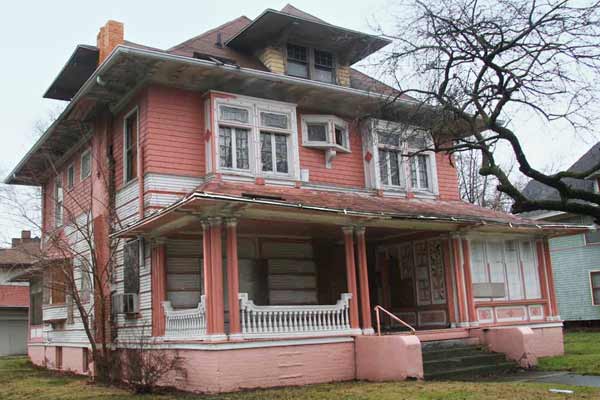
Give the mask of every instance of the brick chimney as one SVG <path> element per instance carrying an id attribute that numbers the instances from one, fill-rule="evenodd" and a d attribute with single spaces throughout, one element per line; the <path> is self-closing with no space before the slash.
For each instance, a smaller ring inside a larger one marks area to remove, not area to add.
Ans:
<path id="1" fill-rule="evenodd" d="M 124 27 L 123 23 L 111 20 L 109 20 L 100 30 L 97 36 L 97 46 L 99 50 L 99 65 L 103 62 L 117 45 L 124 43 Z"/>

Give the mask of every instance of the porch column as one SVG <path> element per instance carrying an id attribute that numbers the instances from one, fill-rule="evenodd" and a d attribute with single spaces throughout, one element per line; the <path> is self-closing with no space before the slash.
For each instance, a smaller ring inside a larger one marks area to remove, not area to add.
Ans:
<path id="1" fill-rule="evenodd" d="M 164 242 L 159 242 L 152 248 L 151 259 L 151 274 L 152 296 L 152 336 L 164 336 L 165 332 L 165 317 L 163 303 L 166 299 L 166 281 L 167 277 L 166 268 L 166 246 Z"/>
<path id="2" fill-rule="evenodd" d="M 543 240 L 536 240 L 536 250 L 538 266 L 539 281 L 540 285 L 541 292 L 541 296 L 545 301 L 544 308 L 544 312 L 545 318 L 549 318 L 553 315 L 551 302 L 549 294 L 549 287 L 547 278 L 546 267 L 545 252 L 545 248 Z"/>
<path id="3" fill-rule="evenodd" d="M 203 237 L 203 269 L 202 273 L 203 277 L 203 283 L 205 299 L 206 325 L 206 332 L 208 336 L 214 334 L 215 330 L 213 319 L 214 312 L 213 311 L 212 300 L 213 296 L 212 283 L 212 270 L 211 266 L 212 262 L 211 257 L 211 231 L 209 221 L 202 221 Z"/>
<path id="4" fill-rule="evenodd" d="M 462 239 L 462 245 L 463 265 L 465 282 L 466 296 L 467 307 L 468 315 L 468 321 L 472 324 L 478 324 L 478 319 L 475 308 L 474 301 L 472 286 L 471 265 L 471 258 L 470 245 L 468 239 Z"/>
<path id="5" fill-rule="evenodd" d="M 223 280 L 222 257 L 222 221 L 220 217 L 209 218 L 210 232 L 212 284 L 212 303 L 214 330 L 213 335 L 213 339 L 225 339 L 224 318 L 224 303 Z"/>
<path id="6" fill-rule="evenodd" d="M 453 260 L 452 266 L 454 279 L 456 283 L 456 298 L 458 305 L 457 309 L 458 313 L 457 320 L 458 326 L 462 326 L 464 323 L 468 322 L 468 318 L 466 308 L 466 290 L 464 282 L 464 278 L 462 264 L 462 258 L 461 239 L 458 237 L 452 237 L 451 241 Z"/>
<path id="7" fill-rule="evenodd" d="M 354 228 L 350 226 L 342 228 L 344 236 L 345 252 L 346 270 L 347 290 L 352 296 L 349 307 L 350 323 L 351 329 L 359 330 L 358 301 L 357 299 L 358 295 L 356 280 L 354 245 Z"/>
<path id="8" fill-rule="evenodd" d="M 553 276 L 552 263 L 551 259 L 549 243 L 548 238 L 544 238 L 543 242 L 545 261 L 547 280 L 548 280 L 549 292 L 548 294 L 551 305 L 551 316 L 555 319 L 560 319 L 559 314 L 558 305 L 556 299 L 556 294 Z"/>
<path id="9" fill-rule="evenodd" d="M 237 243 L 237 221 L 234 217 L 226 220 L 227 234 L 227 268 L 228 290 L 229 323 L 230 333 L 232 336 L 241 334 L 240 315 L 238 294 L 239 292 L 239 279 Z"/>
<path id="10" fill-rule="evenodd" d="M 359 267 L 360 293 L 360 300 L 362 319 L 362 328 L 364 334 L 374 334 L 374 330 L 372 325 L 371 316 L 370 298 L 368 276 L 366 249 L 365 236 L 365 227 L 358 227 L 356 230 L 357 248 Z"/>

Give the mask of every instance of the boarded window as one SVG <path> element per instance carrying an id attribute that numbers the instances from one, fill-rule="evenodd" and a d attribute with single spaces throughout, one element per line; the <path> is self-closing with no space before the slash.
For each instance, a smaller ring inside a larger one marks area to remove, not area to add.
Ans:
<path id="1" fill-rule="evenodd" d="M 42 311 L 43 291 L 43 287 L 42 282 L 40 278 L 33 278 L 31 282 L 30 289 L 30 325 L 42 325 Z"/>
<path id="2" fill-rule="evenodd" d="M 51 273 L 51 304 L 64 304 L 66 299 L 65 272 L 62 267 L 55 267 Z"/>
<path id="3" fill-rule="evenodd" d="M 139 293 L 140 282 L 139 278 L 140 256 L 140 247 L 141 239 L 139 240 L 133 240 L 126 243 L 124 247 L 124 293 L 131 293 L 135 294 Z"/>

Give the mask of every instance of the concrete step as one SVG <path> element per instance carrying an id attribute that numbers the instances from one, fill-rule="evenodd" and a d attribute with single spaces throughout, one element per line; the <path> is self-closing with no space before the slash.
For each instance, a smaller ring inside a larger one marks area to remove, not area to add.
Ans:
<path id="1" fill-rule="evenodd" d="M 425 372 L 425 380 L 465 380 L 474 379 L 480 377 L 502 374 L 505 374 L 517 368 L 515 362 L 505 361 L 500 363 L 494 364 L 478 365 L 460 368 L 456 369 L 436 371 L 431 373 Z"/>
<path id="2" fill-rule="evenodd" d="M 479 346 L 463 346 L 465 347 L 443 348 L 434 350 L 430 350 L 422 349 L 422 355 L 424 361 L 431 361 L 442 360 L 464 356 L 476 355 L 481 353 L 484 350 Z"/>
<path id="3" fill-rule="evenodd" d="M 478 338 L 463 338 L 461 339 L 453 339 L 422 342 L 422 350 L 423 352 L 440 350 L 449 349 L 469 347 L 478 346 L 480 343 Z"/>
<path id="4" fill-rule="evenodd" d="M 424 364 L 424 370 L 431 374 L 432 373 L 451 370 L 457 370 L 468 367 L 475 366 L 480 366 L 497 365 L 506 362 L 506 358 L 503 354 L 483 352 L 477 352 L 467 355 L 463 355 L 455 357 L 425 361 Z"/>

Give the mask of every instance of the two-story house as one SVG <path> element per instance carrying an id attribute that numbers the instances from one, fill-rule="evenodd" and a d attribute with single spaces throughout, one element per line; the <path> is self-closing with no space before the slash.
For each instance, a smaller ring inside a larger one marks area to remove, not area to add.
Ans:
<path id="1" fill-rule="evenodd" d="M 600 235 L 592 217 L 585 217 L 564 212 L 550 211 L 538 211 L 523 214 L 531 219 L 551 222 L 595 225 L 597 229 L 572 235 L 553 238 L 549 242 L 556 288 L 556 296 L 561 317 L 570 325 L 575 326 L 579 325 L 598 324 L 600 320 Z M 600 143 L 596 143 L 567 170 L 574 172 L 580 172 L 593 168 L 600 160 Z M 532 199 L 545 200 L 554 200 L 559 198 L 558 192 L 550 187 L 535 181 L 530 181 L 524 190 L 525 194 Z M 599 193 L 599 174 L 596 173 L 584 179 L 565 178 L 565 182 L 575 188 L 595 193 Z"/>
<path id="2" fill-rule="evenodd" d="M 123 24 L 110 20 L 99 32 L 96 46 L 79 45 L 44 96 L 69 101 L 65 110 L 8 177 L 7 183 L 42 186 L 44 235 L 73 234 L 73 221 L 88 221 L 93 228 L 96 257 L 110 258 L 111 244 L 118 240 L 113 278 L 106 288 L 91 287 L 89 277 L 80 276 L 82 290 L 112 291 L 116 347 L 134 346 L 141 334 L 151 338 L 153 348 L 176 352 L 187 372 L 169 382 L 182 389 L 209 392 L 354 379 L 397 379 L 423 376 L 422 342 L 464 338 L 507 354 L 509 358 L 534 363 L 532 357 L 562 353 L 562 324 L 557 312 L 547 238 L 582 228 L 537 222 L 467 204 L 459 199 L 456 173 L 450 156 L 421 151 L 431 138 L 399 133 L 417 131 L 404 117 L 419 107 L 414 99 L 401 95 L 389 106 L 397 91 L 351 67 L 390 43 L 386 39 L 332 25 L 288 5 L 280 11 L 268 9 L 252 21 L 242 16 L 166 50 L 125 41 Z M 29 354 L 35 364 L 83 372 L 87 369 L 88 343 L 77 317 L 68 320 L 64 296 L 46 296 L 42 334 L 30 339 Z M 377 304 L 402 320 L 391 323 L 373 309 Z M 407 334 L 406 326 L 416 330 L 416 335 Z"/>

